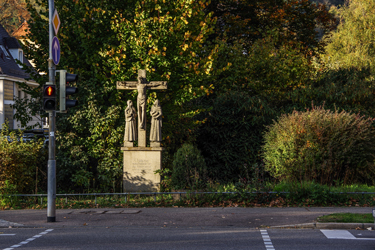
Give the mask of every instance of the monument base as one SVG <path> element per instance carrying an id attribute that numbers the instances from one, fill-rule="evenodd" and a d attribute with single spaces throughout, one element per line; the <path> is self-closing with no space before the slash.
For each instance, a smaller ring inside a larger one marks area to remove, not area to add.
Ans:
<path id="1" fill-rule="evenodd" d="M 162 163 L 162 155 L 163 147 L 122 147 L 121 150 L 123 150 L 123 192 L 155 192 L 159 191 L 161 178 L 159 174 L 155 174 L 155 171 L 161 169 Z"/>

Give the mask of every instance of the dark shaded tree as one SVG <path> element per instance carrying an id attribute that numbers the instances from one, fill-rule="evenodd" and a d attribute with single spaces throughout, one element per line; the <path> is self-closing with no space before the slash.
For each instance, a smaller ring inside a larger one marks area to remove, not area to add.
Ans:
<path id="1" fill-rule="evenodd" d="M 218 19 L 216 26 L 216 30 L 215 37 L 226 40 L 230 44 L 237 41 L 243 44 L 245 50 L 249 50 L 254 42 L 259 39 L 263 38 L 267 35 L 267 31 L 273 30 L 277 32 L 279 45 L 284 44 L 289 44 L 300 50 L 306 57 L 316 56 L 318 52 L 323 50 L 324 44 L 319 39 L 318 35 L 324 35 L 335 28 L 336 23 L 333 15 L 329 13 L 326 5 L 319 3 L 314 3 L 308 0 L 213 0 L 207 9 L 210 12 L 214 12 L 214 16 Z"/>

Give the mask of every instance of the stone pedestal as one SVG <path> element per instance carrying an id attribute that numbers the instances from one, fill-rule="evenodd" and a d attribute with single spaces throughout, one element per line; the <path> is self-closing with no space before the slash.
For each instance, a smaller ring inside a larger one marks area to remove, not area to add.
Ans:
<path id="1" fill-rule="evenodd" d="M 149 191 L 154 192 L 159 191 L 160 183 L 161 179 L 159 174 L 153 173 L 157 170 L 161 169 L 162 165 L 162 147 L 122 147 L 121 150 L 123 150 L 123 192 L 145 192 Z"/>

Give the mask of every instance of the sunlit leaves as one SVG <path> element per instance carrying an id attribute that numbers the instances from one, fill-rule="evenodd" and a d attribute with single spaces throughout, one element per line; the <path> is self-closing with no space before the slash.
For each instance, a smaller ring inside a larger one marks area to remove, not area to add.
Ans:
<path id="1" fill-rule="evenodd" d="M 330 67 L 335 69 L 343 67 L 343 68 L 358 67 L 374 67 L 375 49 L 375 2 L 371 0 L 352 0 L 349 5 L 338 9 L 333 9 L 339 16 L 342 21 L 338 27 L 337 31 L 332 33 L 332 37 L 328 37 L 327 56 L 326 60 Z"/>
<path id="2" fill-rule="evenodd" d="M 202 77 L 201 73 L 210 74 L 212 66 L 212 57 L 208 57 L 209 53 L 213 53 L 209 47 L 203 48 L 201 45 L 212 31 L 214 20 L 210 15 L 201 15 L 192 13 L 203 13 L 206 3 L 201 1 L 199 2 L 184 0 L 163 3 L 160 1 L 147 0 L 137 2 L 130 8 L 134 8 L 133 13 L 130 17 L 125 17 L 122 12 L 117 12 L 113 19 L 112 28 L 117 34 L 120 44 L 115 53 L 104 53 L 112 56 L 107 58 L 109 66 L 114 77 L 120 79 L 135 79 L 138 69 L 145 68 L 151 75 L 152 79 L 159 79 L 170 80 L 169 87 L 171 90 L 176 89 L 174 82 L 188 84 Z M 184 93 L 175 92 L 175 102 L 182 103 L 191 98 L 183 97 Z"/>

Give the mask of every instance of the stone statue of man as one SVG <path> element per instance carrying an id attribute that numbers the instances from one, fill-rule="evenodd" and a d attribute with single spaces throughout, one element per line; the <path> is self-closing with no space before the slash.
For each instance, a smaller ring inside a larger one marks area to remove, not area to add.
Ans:
<path id="1" fill-rule="evenodd" d="M 162 140 L 161 128 L 162 126 L 162 111 L 161 107 L 159 103 L 159 100 L 155 100 L 150 112 L 151 118 L 151 122 L 150 141 L 153 142 L 161 142 Z"/>
<path id="2" fill-rule="evenodd" d="M 125 128 L 125 132 L 124 141 L 127 142 L 132 142 L 137 140 L 137 136 L 136 119 L 137 113 L 135 109 L 131 100 L 128 100 L 127 103 L 128 106 L 127 107 L 125 110 L 125 119 L 126 123 Z"/>
<path id="3" fill-rule="evenodd" d="M 141 129 L 144 129 L 145 127 L 145 120 L 146 106 L 147 98 L 146 94 L 147 82 L 145 78 L 139 77 L 138 76 L 137 92 L 138 90 L 137 102 L 137 106 L 139 114 L 139 125 Z"/>

